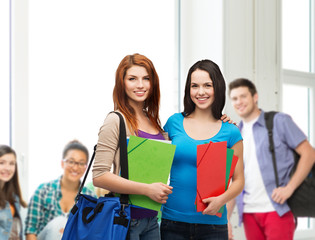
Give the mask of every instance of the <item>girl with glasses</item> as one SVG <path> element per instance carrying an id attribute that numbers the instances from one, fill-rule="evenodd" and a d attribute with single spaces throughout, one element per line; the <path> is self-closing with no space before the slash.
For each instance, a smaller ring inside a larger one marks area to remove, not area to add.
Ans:
<path id="1" fill-rule="evenodd" d="M 80 179 L 83 175 L 86 169 L 89 155 L 87 149 L 83 144 L 76 140 L 73 140 L 66 145 L 63 151 L 61 165 L 63 172 L 62 176 L 61 176 L 56 179 L 46 183 L 41 184 L 36 190 L 31 198 L 26 219 L 26 227 L 25 232 L 26 236 L 26 240 L 32 240 L 36 239 L 43 240 L 56 240 L 61 239 L 62 235 L 67 219 L 68 214 L 75 202 L 75 198 L 77 194 L 80 184 Z M 96 196 L 94 192 L 84 187 L 82 193 Z"/>

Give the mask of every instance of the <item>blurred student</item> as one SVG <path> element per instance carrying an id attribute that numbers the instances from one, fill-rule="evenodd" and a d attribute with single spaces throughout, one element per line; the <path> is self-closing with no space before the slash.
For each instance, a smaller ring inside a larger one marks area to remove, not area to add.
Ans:
<path id="1" fill-rule="evenodd" d="M 269 148 L 269 139 L 264 117 L 264 111 L 258 107 L 258 94 L 254 83 L 249 80 L 244 78 L 240 78 L 229 83 L 229 93 L 232 104 L 236 112 L 242 119 L 239 125 L 244 141 L 244 160 L 245 186 L 243 191 L 237 199 L 238 211 L 240 220 L 244 225 L 245 235 L 248 240 L 258 240 L 273 239 L 292 240 L 294 236 L 295 226 L 294 217 L 286 201 L 293 193 L 306 177 L 315 162 L 315 152 L 308 141 L 306 136 L 294 122 L 289 115 L 280 112 L 275 115 L 273 121 L 273 137 L 274 141 L 280 187 L 276 186 L 272 157 Z M 293 149 L 301 156 L 296 171 L 290 179 L 290 173 L 294 163 Z M 231 201 L 229 212 L 233 210 L 236 201 Z"/>
<path id="2" fill-rule="evenodd" d="M 36 239 L 43 240 L 56 240 L 61 239 L 67 219 L 68 214 L 75 202 L 75 198 L 78 192 L 80 184 L 80 179 L 83 175 L 86 169 L 89 155 L 87 149 L 83 144 L 76 140 L 73 140 L 66 145 L 63 151 L 61 163 L 61 167 L 63 168 L 63 175 L 54 180 L 40 185 L 36 190 L 31 198 L 26 219 L 26 227 L 25 232 L 26 236 L 26 240 L 32 240 Z M 94 192 L 84 187 L 82 193 L 91 195 L 95 197 L 96 195 Z"/>
<path id="3" fill-rule="evenodd" d="M 26 207 L 27 205 L 22 196 L 19 182 L 16 155 L 15 151 L 11 147 L 4 145 L 0 145 L 0 240 L 22 240 L 23 235 L 22 222 L 20 211 L 21 206 Z"/>

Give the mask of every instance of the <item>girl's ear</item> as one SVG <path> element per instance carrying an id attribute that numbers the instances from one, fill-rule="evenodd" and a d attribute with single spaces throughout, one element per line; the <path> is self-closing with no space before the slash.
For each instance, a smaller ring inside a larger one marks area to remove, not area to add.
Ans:
<path id="1" fill-rule="evenodd" d="M 63 170 L 65 166 L 65 163 L 62 159 L 61 162 L 61 166 Z"/>

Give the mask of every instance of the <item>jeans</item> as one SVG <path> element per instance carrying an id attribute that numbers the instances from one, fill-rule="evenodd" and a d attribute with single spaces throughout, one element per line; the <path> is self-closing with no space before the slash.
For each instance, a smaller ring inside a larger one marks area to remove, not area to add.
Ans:
<path id="1" fill-rule="evenodd" d="M 172 221 L 173 220 L 162 219 L 160 228 L 161 234 L 161 239 L 164 240 L 210 240 L 208 239 L 215 240 L 228 240 L 228 230 L 227 225 L 201 224 L 194 224 L 182 222 Z"/>
<path id="2" fill-rule="evenodd" d="M 128 230 L 127 240 L 160 240 L 160 236 L 159 227 L 157 220 L 157 217 L 153 217 L 149 218 L 137 219 L 132 219 L 130 223 L 129 232 Z"/>

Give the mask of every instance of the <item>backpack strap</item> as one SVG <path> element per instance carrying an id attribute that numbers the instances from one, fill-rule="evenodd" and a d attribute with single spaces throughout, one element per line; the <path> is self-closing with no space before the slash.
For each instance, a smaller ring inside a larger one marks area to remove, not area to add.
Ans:
<path id="1" fill-rule="evenodd" d="M 276 186 L 279 187 L 279 181 L 277 167 L 275 154 L 275 150 L 273 138 L 273 125 L 274 115 L 278 112 L 272 111 L 268 112 L 265 112 L 264 115 L 266 126 L 268 131 L 269 143 L 269 149 L 272 155 L 272 157 L 274 172 L 275 176 Z"/>

